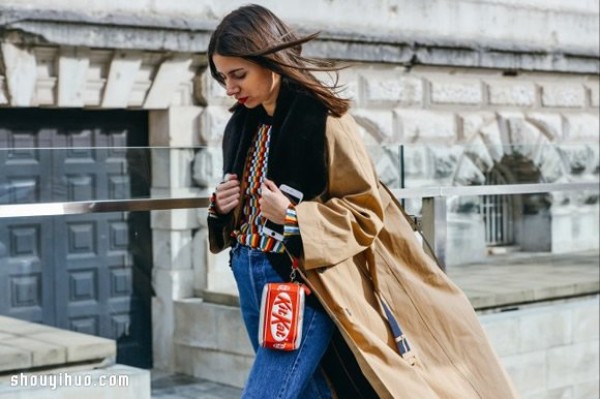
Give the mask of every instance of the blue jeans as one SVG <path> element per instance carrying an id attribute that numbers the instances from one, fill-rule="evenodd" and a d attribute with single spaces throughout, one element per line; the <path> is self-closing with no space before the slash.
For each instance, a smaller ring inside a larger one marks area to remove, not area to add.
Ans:
<path id="1" fill-rule="evenodd" d="M 332 398 L 331 393 L 322 370 L 319 366 L 320 361 L 328 346 L 334 330 L 333 322 L 324 311 L 305 306 L 303 325 L 303 334 L 299 348 L 294 351 L 283 351 L 264 348 L 259 346 L 258 341 L 260 302 L 264 284 L 271 282 L 282 282 L 281 278 L 275 271 L 263 252 L 238 244 L 232 250 L 232 267 L 239 293 L 242 316 L 256 355 L 248 380 L 242 394 L 242 398 L 264 399 L 283 399 L 298 398 L 309 399 Z"/>

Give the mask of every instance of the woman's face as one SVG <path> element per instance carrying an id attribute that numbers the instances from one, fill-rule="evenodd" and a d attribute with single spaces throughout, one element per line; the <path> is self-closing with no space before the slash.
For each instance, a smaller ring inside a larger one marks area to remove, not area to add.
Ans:
<path id="1" fill-rule="evenodd" d="M 281 80 L 279 75 L 272 71 L 259 65 L 239 57 L 222 56 L 218 54 L 214 54 L 212 60 L 226 88 L 227 95 L 235 97 L 236 100 L 248 108 L 253 108 L 259 105 L 263 106 L 269 115 L 273 115 Z"/>

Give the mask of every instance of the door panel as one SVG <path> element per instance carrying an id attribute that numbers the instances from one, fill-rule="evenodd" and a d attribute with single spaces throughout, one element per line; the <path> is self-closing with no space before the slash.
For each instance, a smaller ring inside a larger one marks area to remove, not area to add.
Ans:
<path id="1" fill-rule="evenodd" d="M 117 362 L 142 367 L 151 367 L 150 279 L 152 258 L 149 214 L 141 213 L 106 213 L 0 220 L 0 314 L 38 322 L 117 340 Z M 126 147 L 147 147 L 147 112 L 20 109 L 0 109 L 0 204 L 19 203 L 81 201 L 97 199 L 123 199 L 148 196 L 150 178 L 148 161 L 139 149 L 133 150 Z"/>

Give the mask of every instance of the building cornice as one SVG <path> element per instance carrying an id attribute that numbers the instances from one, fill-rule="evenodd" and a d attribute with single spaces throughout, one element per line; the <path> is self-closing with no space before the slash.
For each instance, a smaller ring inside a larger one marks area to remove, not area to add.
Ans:
<path id="1" fill-rule="evenodd" d="M 489 68 L 512 70 L 584 73 L 600 73 L 600 61 L 599 52 L 586 47 L 545 47 L 538 44 L 481 38 L 457 38 L 438 36 L 434 34 L 406 35 L 399 34 L 371 35 L 343 30 L 321 30 L 320 39 L 306 45 L 306 53 L 312 56 L 337 59 L 354 62 L 380 62 L 407 65 L 424 65 Z M 26 46 L 66 46 L 105 49 L 136 50 L 201 54 L 206 52 L 210 35 L 215 26 L 215 22 L 204 19 L 193 21 L 178 17 L 122 14 L 106 14 L 98 16 L 76 12 L 41 10 L 3 9 L 0 15 L 0 40 Z"/>

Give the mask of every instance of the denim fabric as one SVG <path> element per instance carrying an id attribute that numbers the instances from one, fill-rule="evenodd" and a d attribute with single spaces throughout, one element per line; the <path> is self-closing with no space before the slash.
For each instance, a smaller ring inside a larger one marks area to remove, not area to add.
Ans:
<path id="1" fill-rule="evenodd" d="M 281 278 L 274 270 L 263 252 L 238 244 L 232 250 L 231 256 L 233 273 L 238 287 L 242 316 L 252 344 L 257 354 L 241 398 L 266 399 L 288 399 L 295 398 L 312 399 L 331 398 L 331 393 L 319 363 L 328 346 L 334 330 L 333 323 L 323 310 L 316 310 L 311 307 L 305 306 L 303 325 L 303 334 L 299 348 L 294 351 L 282 351 L 263 348 L 258 345 L 260 302 L 264 284 L 272 282 L 282 282 Z"/>

